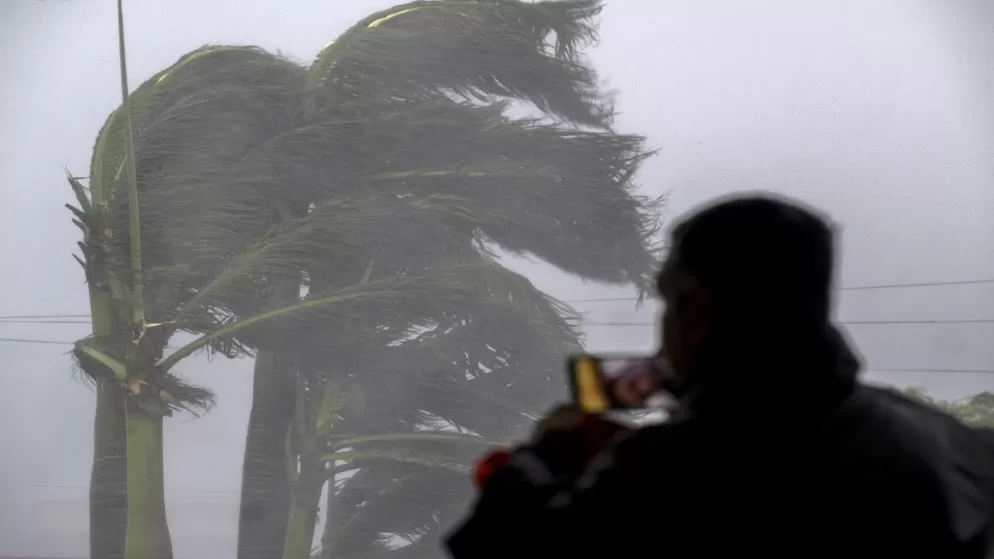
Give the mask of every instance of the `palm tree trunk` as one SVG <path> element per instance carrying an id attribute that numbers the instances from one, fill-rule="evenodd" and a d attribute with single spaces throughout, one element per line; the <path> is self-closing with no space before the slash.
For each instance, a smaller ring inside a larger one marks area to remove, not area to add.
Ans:
<path id="1" fill-rule="evenodd" d="M 123 393 L 114 383 L 98 383 L 97 388 L 89 503 L 89 538 L 91 559 L 123 559 L 127 524 L 127 487 L 126 424 Z M 118 331 L 112 297 L 91 284 L 90 297 L 92 332 L 97 337 L 112 336 Z M 95 188 L 94 198 L 99 201 L 103 192 Z"/>
<path id="2" fill-rule="evenodd" d="M 295 409 L 295 365 L 288 360 L 282 358 L 274 351 L 259 350 L 254 369 L 253 402 L 250 414 L 244 455 L 237 559 L 273 559 L 282 555 L 288 513 L 291 507 L 291 486 L 285 466 L 284 446 L 287 433 L 293 421 Z"/>
<path id="3" fill-rule="evenodd" d="M 163 420 L 162 416 L 152 417 L 137 410 L 129 410 L 127 417 L 127 463 L 128 509 L 127 534 L 125 541 L 125 559 L 172 559 L 172 549 L 166 514 L 164 494 L 163 439 Z"/>
<path id="4" fill-rule="evenodd" d="M 347 521 L 349 510 L 353 503 L 342 502 L 341 494 L 336 494 L 336 474 L 332 474 L 328 479 L 328 488 L 326 498 L 324 524 L 321 540 L 320 559 L 330 559 L 335 555 L 339 554 L 339 539 L 342 534 L 341 526 L 343 521 Z M 371 471 L 367 468 L 362 468 L 352 474 L 346 483 L 362 483 Z M 352 421 L 342 426 L 342 432 L 360 432 L 359 424 L 363 421 L 359 418 L 352 418 Z"/>
<path id="5" fill-rule="evenodd" d="M 324 483 L 322 467 L 321 463 L 302 465 L 302 472 L 293 496 L 283 549 L 282 559 L 310 559 L 312 548 L 322 487 Z"/>
<path id="6" fill-rule="evenodd" d="M 124 545 L 127 527 L 128 508 L 126 440 L 126 425 L 123 407 L 123 393 L 112 385 L 98 385 L 94 426 L 94 451 L 91 472 L 89 506 L 90 559 L 122 559 L 124 555 Z"/>
<path id="7" fill-rule="evenodd" d="M 237 552 L 237 559 L 274 559 L 281 556 L 291 503 L 292 485 L 286 470 L 285 443 L 296 413 L 296 365 L 293 360 L 275 350 L 260 349 L 257 354 L 253 374 L 253 402 L 251 408 L 244 452 Z M 300 299 L 301 274 L 290 274 L 277 285 L 277 301 L 287 303 Z M 281 205 L 277 210 L 282 221 L 288 221 L 298 214 L 306 214 L 306 209 L 292 208 Z"/>
<path id="8" fill-rule="evenodd" d="M 336 521 L 340 520 L 336 512 L 337 496 L 335 493 L 335 483 L 336 479 L 333 474 L 328 481 L 328 486 L 326 498 L 326 505 L 324 524 L 321 540 L 321 551 L 320 555 L 321 559 L 331 559 L 335 543 L 336 534 L 334 528 Z"/>

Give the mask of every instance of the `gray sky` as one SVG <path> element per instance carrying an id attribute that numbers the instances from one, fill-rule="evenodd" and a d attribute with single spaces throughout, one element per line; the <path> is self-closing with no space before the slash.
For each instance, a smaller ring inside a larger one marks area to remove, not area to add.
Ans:
<path id="1" fill-rule="evenodd" d="M 994 77 L 994 11 L 982 0 L 683 1 L 611 0 L 602 15 L 602 42 L 589 52 L 610 88 L 619 91 L 619 130 L 644 134 L 662 152 L 644 166 L 639 179 L 647 194 L 669 193 L 671 216 L 718 194 L 766 188 L 798 197 L 829 210 L 842 229 L 841 286 L 994 278 L 994 105 L 990 102 Z M 114 3 L 110 0 L 0 0 L 0 128 L 5 132 L 0 158 L 0 251 L 9 273 L 0 277 L 0 315 L 86 313 L 87 301 L 81 271 L 70 256 L 79 237 L 62 205 L 70 199 L 62 167 L 85 175 L 98 128 L 119 102 Z M 0 463 L 0 515 L 24 499 L 72 500 L 85 496 L 90 456 L 93 392 L 70 376 L 68 346 L 0 343 L 0 433 L 8 459 Z M 393 1 L 261 0 L 129 0 L 127 16 L 131 86 L 205 43 L 254 44 L 307 61 L 355 20 Z M 203 419 L 173 418 L 167 425 L 167 483 L 174 508 L 196 500 L 233 498 L 238 487 L 245 422 L 249 407 L 251 362 L 197 359 L 183 365 L 181 371 L 218 392 L 219 406 Z M 963 325 L 852 326 L 849 330 L 872 368 L 994 369 L 993 325 Z M 994 318 L 994 285 L 849 292 L 839 298 L 839 316 L 843 321 Z M 507 260 L 542 288 L 566 300 L 632 296 L 631 290 L 585 283 L 523 258 Z M 940 397 L 959 397 L 994 388 L 994 375 L 871 373 L 871 379 L 926 387 Z M 653 327 L 590 326 L 587 330 L 591 350 L 644 351 L 654 346 Z M 577 304 L 592 322 L 650 322 L 655 308 L 622 302 Z M 70 341 L 86 334 L 86 325 L 0 325 L 0 337 Z M 201 550 L 194 533 L 205 528 L 190 512 L 172 514 L 178 558 Z M 5 530 L 25 530 L 4 521 L 0 525 L 0 554 L 25 551 Z M 53 552 L 69 553 L 85 534 L 48 544 Z M 66 502 L 66 523 L 85 517 L 85 504 Z M 218 512 L 211 530 L 232 530 L 235 518 Z"/>

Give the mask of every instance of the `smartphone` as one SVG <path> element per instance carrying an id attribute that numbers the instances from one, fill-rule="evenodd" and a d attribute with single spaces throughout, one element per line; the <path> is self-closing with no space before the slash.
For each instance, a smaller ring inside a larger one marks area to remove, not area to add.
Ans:
<path id="1" fill-rule="evenodd" d="M 665 359 L 657 355 L 576 355 L 569 358 L 567 364 L 569 390 L 574 403 L 583 411 L 596 414 L 618 411 L 642 411 L 670 407 L 674 401 L 672 394 L 666 389 L 666 379 L 670 377 Z"/>

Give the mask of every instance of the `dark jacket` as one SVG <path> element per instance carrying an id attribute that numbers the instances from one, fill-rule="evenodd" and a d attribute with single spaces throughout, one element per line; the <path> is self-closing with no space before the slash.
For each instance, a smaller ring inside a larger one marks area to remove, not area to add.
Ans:
<path id="1" fill-rule="evenodd" d="M 632 432 L 602 454 L 580 477 L 558 474 L 542 441 L 517 451 L 509 464 L 497 471 L 485 486 L 469 518 L 450 537 L 446 544 L 453 559 L 600 559 L 765 557 L 900 558 L 984 558 L 989 556 L 994 499 L 994 433 L 970 428 L 942 413 L 887 390 L 845 382 L 826 385 L 807 386 L 811 394 L 796 394 L 797 400 L 758 409 L 759 404 L 732 406 L 732 399 L 717 398 L 704 411 L 681 420 Z"/>

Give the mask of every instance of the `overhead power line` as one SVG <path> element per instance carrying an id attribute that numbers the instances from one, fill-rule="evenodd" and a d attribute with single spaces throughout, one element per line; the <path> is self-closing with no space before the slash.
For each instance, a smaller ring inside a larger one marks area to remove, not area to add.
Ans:
<path id="1" fill-rule="evenodd" d="M 994 319 L 965 319 L 963 320 L 884 320 L 862 321 L 839 321 L 836 323 L 847 325 L 915 325 L 938 324 L 985 324 L 994 323 Z M 643 326 L 656 326 L 658 322 L 581 322 L 581 325 L 586 326 L 612 327 Z"/>
<path id="2" fill-rule="evenodd" d="M 19 320 L 42 319 L 54 319 L 77 318 L 89 318 L 90 314 L 39 314 L 35 315 L 22 315 L 0 316 L 0 320 Z"/>
<path id="3" fill-rule="evenodd" d="M 52 340 L 21 339 L 11 338 L 0 338 L 0 342 L 23 343 L 41 344 L 62 345 L 73 345 L 73 342 L 58 341 Z"/>
<path id="4" fill-rule="evenodd" d="M 842 291 L 880 290 L 879 289 L 913 288 L 947 286 L 975 285 L 984 284 L 994 284 L 994 278 L 989 279 L 966 280 L 956 281 L 934 282 L 905 283 L 853 286 L 837 288 Z"/>
<path id="5" fill-rule="evenodd" d="M 994 284 L 994 279 L 986 279 L 934 282 L 902 283 L 855 286 L 841 287 L 836 290 L 843 291 L 856 291 L 931 287 Z M 76 314 L 49 314 L 15 315 L 0 316 L 0 322 L 27 320 L 59 320 L 53 323 L 78 323 L 68 321 L 63 322 L 62 319 L 88 319 L 90 315 L 86 313 L 78 313 Z M 603 298 L 593 298 L 569 300 L 564 300 L 565 303 L 625 302 L 638 300 L 638 297 L 607 297 Z M 77 322 L 79 323 L 89 323 L 89 320 Z"/>
<path id="6" fill-rule="evenodd" d="M 839 321 L 840 324 L 851 325 L 874 325 L 897 324 L 985 324 L 994 323 L 994 319 L 962 319 L 960 320 L 894 320 L 888 321 L 884 320 L 870 321 Z"/>
<path id="7" fill-rule="evenodd" d="M 867 367 L 866 371 L 870 373 L 880 372 L 897 373 L 949 374 L 965 374 L 988 375 L 994 375 L 994 369 L 949 369 L 921 368 L 917 369 L 911 368 L 906 369 L 902 368 L 889 368 Z M 64 345 L 73 345 L 73 342 L 69 342 L 50 340 L 16 339 L 12 338 L 0 338 L 0 342 L 30 343 L 41 344 Z"/>
<path id="8" fill-rule="evenodd" d="M 961 324 L 965 325 L 974 324 L 994 324 L 994 319 L 955 319 L 951 320 L 878 320 L 856 321 L 838 321 L 837 323 L 845 325 L 932 325 Z M 646 327 L 657 326 L 657 322 L 642 321 L 644 322 L 581 322 L 580 326 L 607 327 Z M 5 338 L 0 338 L 0 342 L 45 344 L 64 345 L 73 345 L 74 342 L 51 340 L 47 340 L 16 338 Z M 30 321 L 0 320 L 0 324 L 40 324 L 65 323 L 58 321 Z"/>
<path id="9" fill-rule="evenodd" d="M 14 319 L 0 318 L 0 324 L 87 324 L 85 325 L 91 324 L 91 320 L 63 320 L 55 319 L 51 320 L 47 319 Z"/>
<path id="10" fill-rule="evenodd" d="M 848 325 L 897 325 L 960 324 L 985 324 L 994 323 L 994 319 L 932 319 L 928 320 L 863 320 L 841 321 L 837 323 Z M 90 324 L 89 321 L 36 320 L 20 320 L 0 318 L 0 325 L 5 324 Z M 635 322 L 593 322 L 581 321 L 581 325 L 587 326 L 610 327 L 616 326 L 620 327 L 655 326 L 656 322 L 649 321 Z"/>
<path id="11" fill-rule="evenodd" d="M 961 374 L 979 374 L 983 375 L 990 374 L 994 374 L 994 369 L 931 369 L 927 368 L 915 369 L 906 369 L 884 368 L 869 367 L 865 370 L 871 373 L 878 372 L 909 373 L 948 374 L 946 373 Z"/>
<path id="12" fill-rule="evenodd" d="M 994 284 L 994 278 L 988 279 L 936 282 L 905 283 L 851 286 L 837 288 L 837 291 L 860 291 L 911 288 L 972 285 Z M 608 297 L 604 298 L 594 298 L 571 300 L 563 301 L 566 303 L 584 303 L 637 301 L 638 297 Z"/>
<path id="13" fill-rule="evenodd" d="M 21 485 L 0 485 L 0 491 L 5 491 L 29 489 L 59 489 L 82 490 L 88 490 L 89 486 L 53 484 L 25 484 Z M 224 495 L 240 495 L 239 491 L 208 490 L 202 489 L 166 489 L 167 494 L 205 494 Z"/>

